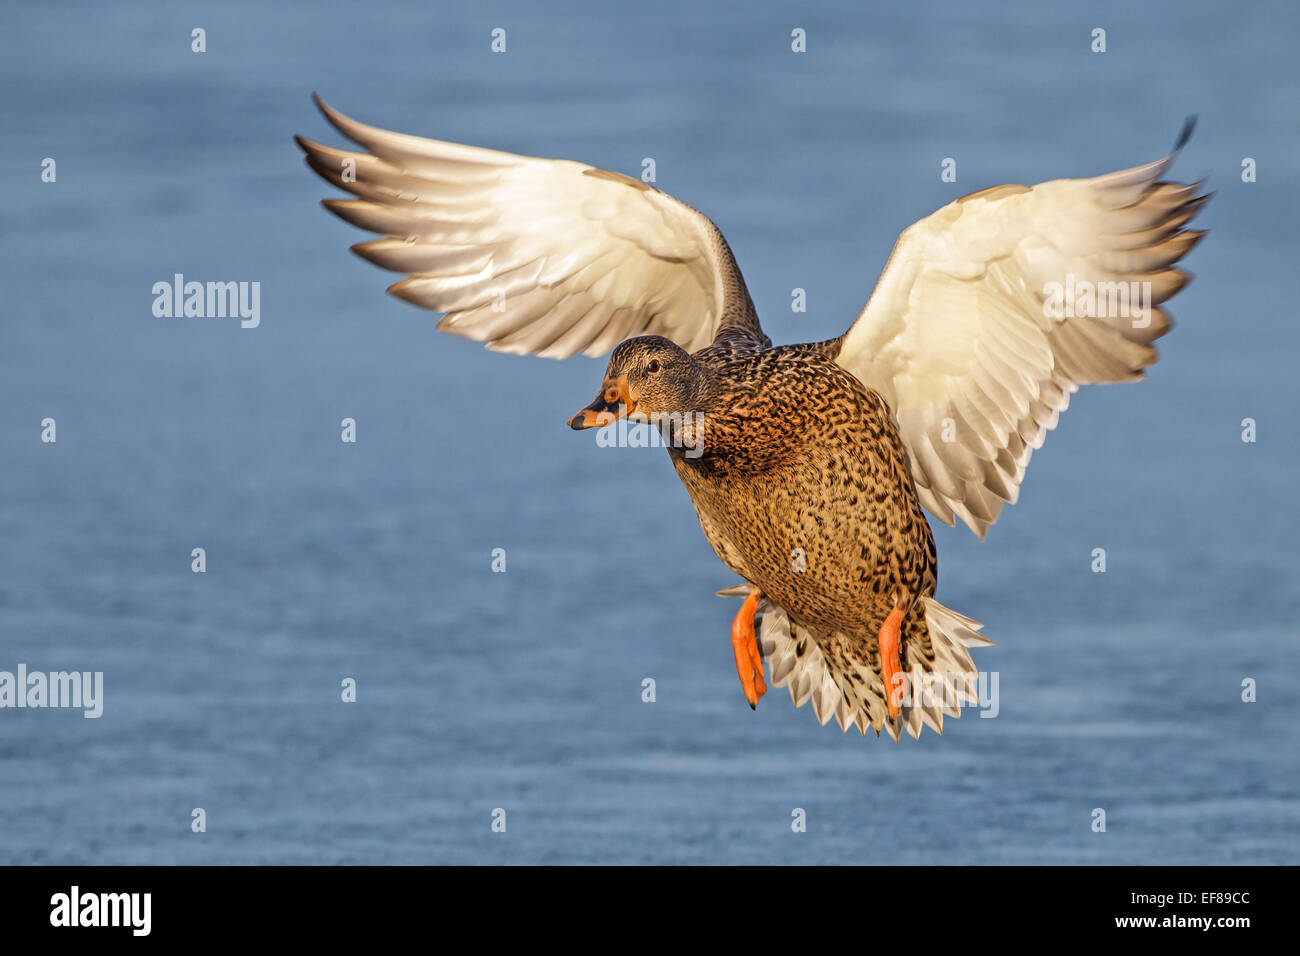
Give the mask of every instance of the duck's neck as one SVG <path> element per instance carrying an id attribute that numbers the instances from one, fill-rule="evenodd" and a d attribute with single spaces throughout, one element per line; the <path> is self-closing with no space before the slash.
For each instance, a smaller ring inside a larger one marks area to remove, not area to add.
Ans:
<path id="1" fill-rule="evenodd" d="M 694 406 L 699 426 L 694 433 L 685 433 L 692 443 L 674 451 L 674 458 L 698 471 L 717 477 L 729 475 L 738 477 L 768 472 L 802 453 L 800 399 L 786 390 L 755 387 L 759 366 L 752 356 L 730 354 L 717 363 L 700 362 L 699 388 Z"/>
<path id="2" fill-rule="evenodd" d="M 717 370 L 693 357 L 691 360 L 698 372 L 694 377 L 694 388 L 691 396 L 687 403 L 694 412 L 707 414 L 715 409 L 720 392 L 722 391 Z"/>
<path id="3" fill-rule="evenodd" d="M 697 471 L 714 474 L 750 471 L 763 468 L 764 463 L 752 454 L 756 431 L 761 432 L 767 425 L 761 418 L 755 420 L 747 395 L 733 383 L 728 383 L 723 372 L 705 362 L 700 362 L 697 386 L 687 406 L 692 410 L 685 416 L 681 442 L 669 442 L 670 453 L 677 462 Z"/>
<path id="4" fill-rule="evenodd" d="M 719 397 L 722 390 L 717 372 L 706 364 L 690 357 L 695 373 L 691 378 L 691 386 L 680 398 L 681 411 L 659 417 L 656 423 L 672 456 L 690 462 L 698 459 L 704 454 L 707 431 L 707 421 L 721 410 Z"/>

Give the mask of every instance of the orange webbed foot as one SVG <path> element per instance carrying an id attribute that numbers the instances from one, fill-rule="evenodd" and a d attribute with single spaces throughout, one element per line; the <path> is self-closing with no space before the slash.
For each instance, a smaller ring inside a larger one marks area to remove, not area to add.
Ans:
<path id="1" fill-rule="evenodd" d="M 907 679 L 901 668 L 900 657 L 900 633 L 904 612 L 901 607 L 895 606 L 881 626 L 878 643 L 880 656 L 881 672 L 889 715 L 892 720 L 898 716 L 900 705 L 907 683 Z"/>
<path id="2" fill-rule="evenodd" d="M 757 703 L 767 690 L 763 677 L 763 663 L 757 643 L 753 621 L 762 593 L 755 587 L 745 599 L 732 624 L 732 643 L 737 671 L 744 694 L 751 708 L 756 708 Z"/>

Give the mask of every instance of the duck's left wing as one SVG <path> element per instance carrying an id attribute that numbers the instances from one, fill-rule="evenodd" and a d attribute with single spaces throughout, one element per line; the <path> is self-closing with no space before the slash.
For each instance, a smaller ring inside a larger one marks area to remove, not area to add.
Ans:
<path id="1" fill-rule="evenodd" d="M 409 275 L 387 291 L 416 305 L 444 313 L 439 330 L 480 341 L 499 351 L 563 358 L 578 352 L 596 357 L 632 335 L 659 333 L 692 352 L 711 343 L 721 331 L 763 340 L 746 287 L 725 240 L 709 218 L 644 182 L 573 161 L 543 159 L 390 132 L 353 121 L 315 99 L 329 123 L 367 152 L 334 149 L 297 136 L 309 166 L 325 179 L 359 198 L 326 200 L 323 205 L 348 222 L 386 237 L 352 246 L 355 252 L 381 267 Z"/>
<path id="2" fill-rule="evenodd" d="M 1032 450 L 1039 447 L 1080 384 L 1137 380 L 1159 356 L 1151 343 L 1171 328 L 1169 318 L 1157 305 L 1181 290 L 1189 275 L 1173 267 L 1204 234 L 1183 228 L 1209 197 L 1197 195 L 1198 186 L 1159 182 L 1192 130 L 1190 120 L 1171 155 L 1154 163 L 1093 178 L 995 187 L 954 201 L 903 231 L 864 311 L 841 340 L 836 361 L 882 394 L 895 413 L 922 504 L 950 526 L 958 516 L 982 538 L 1005 503 L 1014 503 Z"/>

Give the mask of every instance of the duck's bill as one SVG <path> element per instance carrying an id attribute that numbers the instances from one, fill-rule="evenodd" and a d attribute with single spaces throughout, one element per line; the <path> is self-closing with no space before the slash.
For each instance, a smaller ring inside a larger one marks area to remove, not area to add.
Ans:
<path id="1" fill-rule="evenodd" d="M 629 394 L 626 377 L 622 376 L 616 380 L 606 379 L 597 398 L 571 418 L 568 423 L 571 428 L 578 430 L 595 427 L 602 427 L 627 416 L 634 411 L 636 406 Z"/>

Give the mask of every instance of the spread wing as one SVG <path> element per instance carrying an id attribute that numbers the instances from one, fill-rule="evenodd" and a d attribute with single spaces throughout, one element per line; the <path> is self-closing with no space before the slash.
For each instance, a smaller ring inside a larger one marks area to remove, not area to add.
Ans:
<path id="1" fill-rule="evenodd" d="M 1089 179 L 1055 180 L 1031 187 L 1007 185 L 967 195 L 910 226 L 901 235 L 866 307 L 842 340 L 836 361 L 883 395 L 895 413 L 923 506 L 950 526 L 958 516 L 982 538 L 1006 502 L 1015 503 L 1027 463 L 1080 384 L 1134 381 L 1159 357 L 1151 343 L 1172 327 L 1160 304 L 1181 289 L 1190 276 L 1174 266 L 1204 234 L 1183 229 L 1209 197 L 1196 195 L 1200 187 L 1159 181 L 1189 136 L 1194 122 L 1188 121 L 1171 156 L 1150 164 Z"/>
<path id="2" fill-rule="evenodd" d="M 503 351 L 563 358 L 579 352 L 596 357 L 633 334 L 660 334 L 693 352 L 712 343 L 720 331 L 735 330 L 764 341 L 748 293 L 725 240 L 708 217 L 641 181 L 572 161 L 535 158 L 380 130 L 351 120 L 315 99 L 329 123 L 367 152 L 334 149 L 297 136 L 309 166 L 323 178 L 358 198 L 324 200 L 326 208 L 357 227 L 386 237 L 353 245 L 353 251 L 383 268 L 408 275 L 387 291 L 418 306 L 445 313 L 437 328 Z"/>

